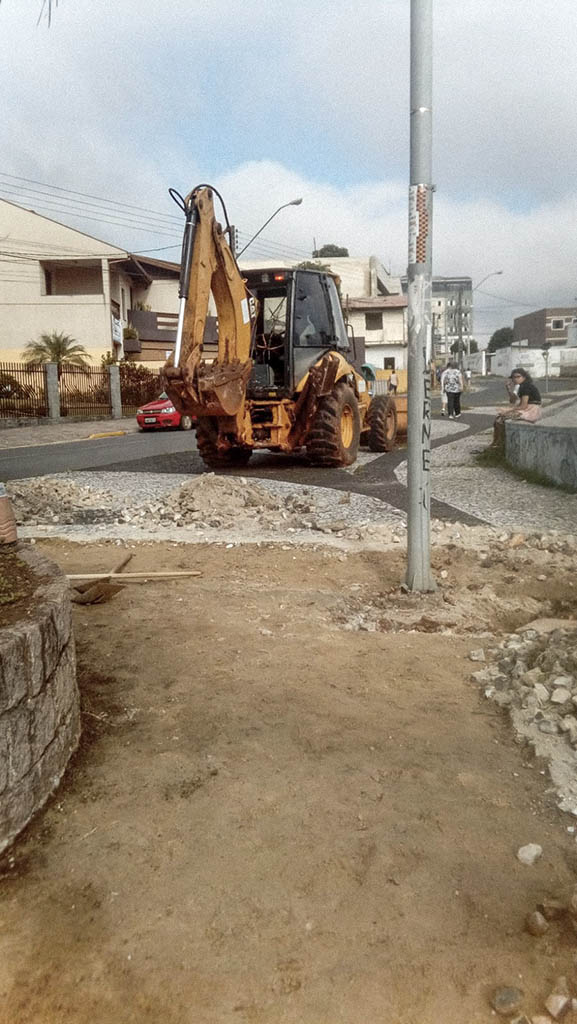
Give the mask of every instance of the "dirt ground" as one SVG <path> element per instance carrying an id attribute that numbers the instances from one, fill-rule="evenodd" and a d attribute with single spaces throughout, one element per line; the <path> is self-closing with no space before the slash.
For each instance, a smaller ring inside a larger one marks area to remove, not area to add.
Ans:
<path id="1" fill-rule="evenodd" d="M 398 590 L 404 567 L 402 551 L 342 554 L 336 550 L 134 544 L 133 570 L 200 568 L 200 578 L 129 585 L 108 605 L 74 608 L 84 719 L 82 746 L 55 798 L 0 863 L 0 1024 L 161 1024 L 474 1024 L 494 1020 L 487 996 L 498 983 L 518 985 L 526 991 L 525 1012 L 537 1012 L 559 973 L 572 976 L 576 937 L 557 924 L 540 940 L 523 931 L 524 917 L 546 895 L 567 894 L 576 880 L 577 846 L 567 827 L 573 820 L 558 811 L 543 766 L 515 742 L 506 717 L 471 684 L 468 651 L 484 642 L 470 632 L 489 624 L 469 620 L 447 631 L 440 612 L 456 608 L 459 593 L 480 594 L 489 580 L 502 600 L 519 586 L 519 552 L 483 568 L 475 551 L 435 553 L 436 570 L 447 573 L 446 589 L 431 597 L 404 595 Z M 522 569 L 527 605 L 511 602 L 506 620 L 495 602 L 492 629 L 515 628 L 548 602 L 575 611 L 570 568 L 544 581 L 542 564 L 527 557 Z M 37 545 L 69 572 L 99 570 L 114 565 L 123 549 L 111 542 L 87 546 L 48 540 Z M 541 843 L 545 854 L 532 868 L 518 863 L 516 849 L 529 842 Z"/>

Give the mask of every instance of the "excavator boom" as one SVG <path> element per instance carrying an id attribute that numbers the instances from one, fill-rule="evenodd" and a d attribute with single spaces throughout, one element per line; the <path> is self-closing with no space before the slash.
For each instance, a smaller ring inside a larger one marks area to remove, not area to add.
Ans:
<path id="1" fill-rule="evenodd" d="M 213 190 L 206 186 L 198 186 L 181 202 L 186 216 L 179 291 L 180 309 L 175 353 L 164 368 L 167 392 L 180 410 L 189 415 L 235 416 L 243 406 L 252 364 L 250 357 L 251 323 L 249 298 L 244 282 L 220 224 L 216 221 L 213 202 Z M 214 299 L 218 321 L 218 356 L 212 363 L 202 363 L 201 358 L 211 291 Z"/>

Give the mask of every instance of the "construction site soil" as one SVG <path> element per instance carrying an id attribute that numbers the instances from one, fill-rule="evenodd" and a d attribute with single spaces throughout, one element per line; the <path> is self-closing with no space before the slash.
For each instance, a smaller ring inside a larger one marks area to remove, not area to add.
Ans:
<path id="1" fill-rule="evenodd" d="M 74 607 L 84 719 L 82 746 L 54 799 L 0 863 L 0 1024 L 161 1024 L 464 1024 L 495 1020 L 490 1001 L 496 985 L 518 986 L 524 1013 L 539 1013 L 559 974 L 575 984 L 575 931 L 564 917 L 539 938 L 525 931 L 525 918 L 545 896 L 567 898 L 576 880 L 575 818 L 561 812 L 544 762 L 515 737 L 507 715 L 472 680 L 471 651 L 490 646 L 539 615 L 576 616 L 576 543 L 560 536 L 526 538 L 492 531 L 438 526 L 432 555 L 439 589 L 429 596 L 402 592 L 405 552 L 397 539 L 377 550 L 264 543 L 260 545 L 36 541 L 68 573 L 107 571 L 129 550 L 131 571 L 201 570 L 201 577 L 130 583 L 108 604 Z M 516 859 L 518 847 L 539 843 L 544 854 L 530 867 Z"/>

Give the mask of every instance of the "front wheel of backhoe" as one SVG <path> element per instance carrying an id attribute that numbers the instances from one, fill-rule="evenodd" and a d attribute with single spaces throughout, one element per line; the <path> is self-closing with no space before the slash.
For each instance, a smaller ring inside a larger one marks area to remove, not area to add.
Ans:
<path id="1" fill-rule="evenodd" d="M 367 416 L 369 427 L 369 434 L 368 445 L 370 450 L 374 452 L 388 452 L 394 450 L 397 432 L 397 413 L 394 401 L 390 396 L 378 395 L 371 400 Z"/>
<path id="2" fill-rule="evenodd" d="M 206 466 L 213 470 L 241 467 L 247 465 L 252 453 L 251 449 L 239 447 L 234 447 L 226 449 L 220 449 L 217 445 L 218 433 L 210 420 L 198 419 L 196 434 L 197 449 Z"/>
<path id="3" fill-rule="evenodd" d="M 358 400 L 351 386 L 345 383 L 338 383 L 330 394 L 322 399 L 306 439 L 307 457 L 317 466 L 329 467 L 348 466 L 355 462 L 358 453 L 360 438 L 360 418 Z"/>

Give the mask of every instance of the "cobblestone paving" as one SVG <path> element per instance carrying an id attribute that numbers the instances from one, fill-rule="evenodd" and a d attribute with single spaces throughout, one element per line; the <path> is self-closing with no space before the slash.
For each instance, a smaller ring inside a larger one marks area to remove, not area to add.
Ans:
<path id="1" fill-rule="evenodd" d="M 524 482 L 503 469 L 479 467 L 473 456 L 488 446 L 493 435 L 488 431 L 453 441 L 433 450 L 431 461 L 431 493 L 433 497 L 463 511 L 476 516 L 495 526 L 522 531 L 540 531 L 557 530 L 574 534 L 577 529 L 577 495 L 568 494 L 557 489 Z M 408 463 L 404 462 L 396 469 L 396 476 L 402 483 L 406 483 Z"/>
<path id="2" fill-rule="evenodd" d="M 95 495 L 106 494 L 102 507 L 112 517 L 123 509 L 135 510 L 165 498 L 178 487 L 191 481 L 190 474 L 171 474 L 99 472 L 85 472 L 55 474 L 41 478 L 47 483 L 52 480 L 65 480 L 90 489 Z M 314 496 L 315 518 L 321 523 L 344 519 L 348 526 L 387 522 L 393 524 L 404 524 L 405 514 L 378 498 L 373 498 L 364 494 L 296 483 L 261 478 L 252 481 L 260 487 L 281 498 L 296 494 L 303 497 Z"/>

